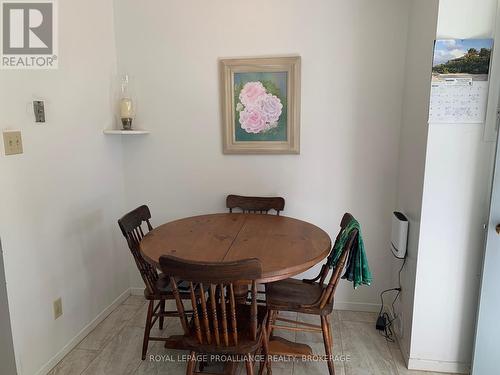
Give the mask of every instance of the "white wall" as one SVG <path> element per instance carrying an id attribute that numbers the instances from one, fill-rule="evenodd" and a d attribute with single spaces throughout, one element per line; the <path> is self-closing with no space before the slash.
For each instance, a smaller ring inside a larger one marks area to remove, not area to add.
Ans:
<path id="1" fill-rule="evenodd" d="M 429 126 L 418 258 L 409 367 L 424 370 L 464 372 L 468 370 L 471 358 L 481 262 L 484 249 L 484 225 L 487 221 L 494 143 L 483 141 L 484 124 L 469 125 L 465 124 L 433 124 Z M 491 37 L 494 30 L 494 22 L 498 1 L 440 0 L 437 38 L 472 38 Z"/>
<path id="2" fill-rule="evenodd" d="M 150 203 L 156 224 L 180 217 L 201 213 L 225 211 L 225 196 L 229 193 L 284 196 L 287 200 L 285 214 L 312 222 L 327 230 L 332 237 L 336 235 L 340 218 L 345 211 L 351 211 L 362 222 L 370 264 L 374 275 L 374 286 L 353 291 L 352 285 L 342 282 L 336 298 L 336 307 L 375 310 L 379 307 L 379 292 L 390 285 L 389 219 L 395 205 L 400 125 L 403 87 L 408 2 L 396 0 L 333 1 L 327 0 L 308 2 L 296 0 L 252 1 L 202 1 L 190 0 L 160 1 L 116 0 L 115 19 L 120 71 L 129 73 L 135 85 L 139 111 L 137 124 L 152 131 L 151 136 L 124 140 L 127 202 L 130 208 L 141 203 Z M 292 54 L 302 55 L 302 100 L 301 155 L 243 156 L 222 154 L 217 58 L 224 57 Z"/>
<path id="3" fill-rule="evenodd" d="M 407 259 L 401 274 L 401 281 L 402 289 L 397 306 L 397 314 L 399 318 L 396 322 L 400 345 L 403 353 L 407 359 L 410 352 L 410 343 L 412 330 L 413 306 L 422 204 L 423 184 L 425 165 L 425 156 L 427 144 L 427 125 L 430 91 L 430 81 L 433 51 L 437 20 L 438 0 L 412 0 L 408 19 L 409 29 L 408 34 L 405 76 L 405 85 L 399 159 L 398 194 L 397 205 L 398 209 L 406 214 L 409 220 L 409 231 Z M 392 260 L 395 286 L 397 285 L 398 273 L 402 265 L 400 260 Z"/>
<path id="4" fill-rule="evenodd" d="M 112 8 L 111 1 L 94 0 L 78 1 L 59 1 L 60 40 L 59 71 L 0 71 L 0 128 L 21 129 L 23 134 L 24 154 L 15 156 L 0 156 L 0 233 L 4 253 L 8 293 L 17 365 L 19 374 L 32 375 L 42 368 L 88 324 L 130 286 L 128 276 L 130 261 L 115 221 L 123 212 L 124 196 L 120 140 L 109 139 L 102 134 L 102 129 L 109 126 L 111 119 L 111 88 L 116 66 Z M 47 124 L 35 125 L 32 114 L 27 113 L 26 106 L 36 96 L 47 100 Z M 64 315 L 57 320 L 53 320 L 52 301 L 62 296 Z"/>
<path id="5" fill-rule="evenodd" d="M 15 357 L 13 345 L 12 332 L 9 308 L 6 285 L 3 257 L 3 253 L 0 241 L 0 331 L 3 335 L 0 335 L 0 362 L 2 365 L 2 374 L 7 375 L 16 375 L 17 369 L 16 371 Z"/>

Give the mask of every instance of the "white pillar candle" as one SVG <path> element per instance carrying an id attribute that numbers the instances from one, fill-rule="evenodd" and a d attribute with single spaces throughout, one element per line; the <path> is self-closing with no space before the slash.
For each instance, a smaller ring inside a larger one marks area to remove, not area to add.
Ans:
<path id="1" fill-rule="evenodd" d="M 133 107 L 132 100 L 129 98 L 122 98 L 120 102 L 120 114 L 121 118 L 133 118 L 134 113 L 133 112 Z"/>

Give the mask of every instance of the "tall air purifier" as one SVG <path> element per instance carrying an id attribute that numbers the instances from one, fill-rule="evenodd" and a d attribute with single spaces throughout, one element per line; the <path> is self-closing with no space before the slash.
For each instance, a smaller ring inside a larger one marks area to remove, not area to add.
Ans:
<path id="1" fill-rule="evenodd" d="M 407 217 L 403 213 L 399 212 L 393 212 L 392 219 L 391 249 L 393 253 L 396 257 L 401 259 L 405 258 L 407 249 L 408 229 L 409 223 Z"/>

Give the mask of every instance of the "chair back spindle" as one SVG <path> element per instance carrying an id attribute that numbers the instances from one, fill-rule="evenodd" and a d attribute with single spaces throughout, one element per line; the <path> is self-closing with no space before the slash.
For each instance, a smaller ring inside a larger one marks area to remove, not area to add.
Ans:
<path id="1" fill-rule="evenodd" d="M 253 197 L 234 195 L 228 195 L 226 199 L 226 206 L 229 210 L 230 213 L 232 213 L 234 209 L 240 209 L 244 213 L 249 213 L 268 214 L 270 210 L 275 210 L 277 215 L 279 216 L 280 212 L 284 210 L 285 202 L 284 198 L 280 197 Z"/>
<path id="2" fill-rule="evenodd" d="M 258 259 L 252 259 L 223 263 L 214 263 L 187 261 L 170 256 L 161 256 L 160 261 L 160 267 L 165 274 L 169 274 L 173 291 L 185 336 L 194 337 L 200 345 L 210 345 L 216 347 L 228 347 L 237 346 L 240 340 L 240 335 L 245 327 L 237 326 L 243 321 L 250 319 L 246 335 L 256 340 L 258 336 L 259 327 L 257 309 L 257 280 L 262 276 L 262 268 Z M 176 284 L 181 279 L 188 282 L 191 295 L 192 318 L 189 323 Z M 237 304 L 234 285 L 243 285 L 250 285 L 250 306 Z M 250 307 L 250 313 L 248 317 L 239 316 L 244 308 Z"/>

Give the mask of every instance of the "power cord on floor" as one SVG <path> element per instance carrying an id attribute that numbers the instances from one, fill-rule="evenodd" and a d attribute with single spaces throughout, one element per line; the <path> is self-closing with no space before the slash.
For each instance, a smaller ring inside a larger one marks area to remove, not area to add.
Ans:
<path id="1" fill-rule="evenodd" d="M 398 273 L 398 279 L 399 287 L 395 288 L 386 289 L 380 293 L 381 306 L 377 320 L 376 325 L 376 329 L 380 331 L 381 335 L 385 337 L 387 341 L 394 342 L 394 333 L 392 329 L 392 324 L 396 319 L 395 306 L 394 308 L 395 303 L 401 292 L 401 273 L 403 269 L 406 262 L 406 257 L 402 258 L 396 257 L 398 259 L 404 259 L 400 269 Z M 392 318 L 388 313 L 384 311 L 384 299 L 383 297 L 385 293 L 391 292 L 392 291 L 397 291 L 397 292 L 391 304 Z"/>

